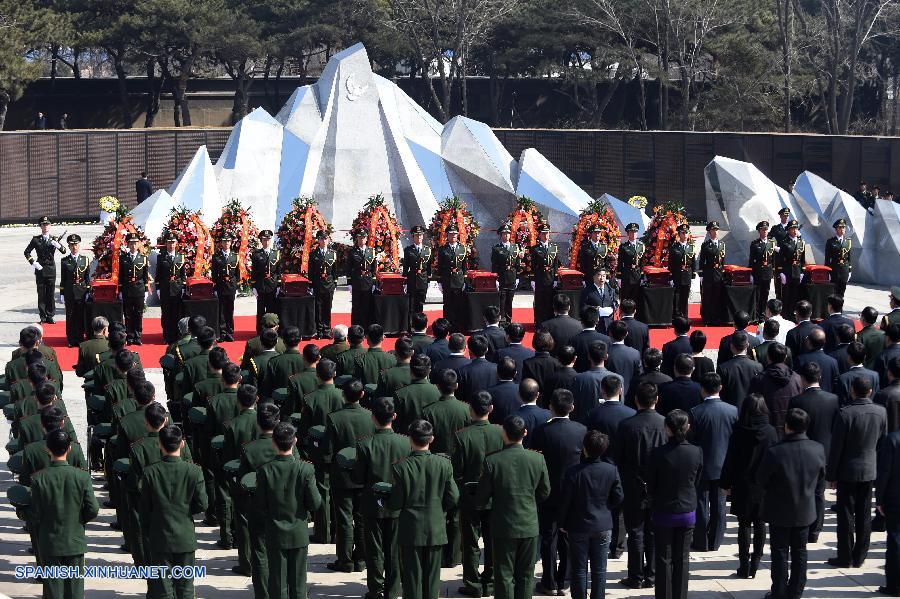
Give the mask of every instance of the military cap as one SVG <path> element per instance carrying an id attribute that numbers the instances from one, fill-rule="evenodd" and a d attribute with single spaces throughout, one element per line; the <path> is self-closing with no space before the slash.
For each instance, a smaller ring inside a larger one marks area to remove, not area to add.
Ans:
<path id="1" fill-rule="evenodd" d="M 267 328 L 272 328 L 279 325 L 279 318 L 277 314 L 271 313 L 265 313 L 262 318 L 262 325 Z"/>
<path id="2" fill-rule="evenodd" d="M 414 225 L 409 231 L 413 234 L 418 234 L 420 233 L 424 234 L 425 230 L 425 228 L 421 225 Z"/>
<path id="3" fill-rule="evenodd" d="M 880 186 L 876 185 L 874 185 L 873 188 L 873 190 L 880 190 Z"/>
<path id="4" fill-rule="evenodd" d="M 126 243 L 137 242 L 141 241 L 140 240 L 140 236 L 135 233 L 131 232 L 133 233 L 128 233 L 126 237 Z"/>
<path id="5" fill-rule="evenodd" d="M 77 234 L 74 234 L 74 233 L 67 236 L 67 244 L 73 244 L 80 243 L 81 241 L 81 237 Z"/>
<path id="6" fill-rule="evenodd" d="M 368 237 L 368 232 L 365 228 L 361 227 L 360 227 L 353 232 L 353 236 L 356 237 Z"/>
<path id="7" fill-rule="evenodd" d="M 234 238 L 230 231 L 225 230 L 220 233 L 220 234 L 218 238 L 219 241 L 228 241 L 233 239 Z"/>
<path id="8" fill-rule="evenodd" d="M 785 215 L 790 215 L 791 211 L 789 207 L 785 207 L 781 209 L 776 213 L 780 216 Z"/>
<path id="9" fill-rule="evenodd" d="M 841 227 L 842 226 L 846 227 L 847 225 L 846 220 L 842 218 L 837 219 L 833 224 L 833 228 Z"/>
<path id="10" fill-rule="evenodd" d="M 677 232 L 681 233 L 682 232 L 687 233 L 691 230 L 688 224 L 685 223 L 680 225 L 677 228 Z"/>
<path id="11" fill-rule="evenodd" d="M 315 237 L 317 239 L 324 239 L 328 238 L 328 232 L 324 230 L 320 230 L 316 232 Z"/>
<path id="12" fill-rule="evenodd" d="M 900 301 L 900 286 L 892 286 L 891 289 L 891 295 L 895 300 Z"/>
<path id="13" fill-rule="evenodd" d="M 769 228 L 770 226 L 769 222 L 765 220 L 759 222 L 756 226 L 757 230 L 765 228 Z"/>
<path id="14" fill-rule="evenodd" d="M 43 225 L 48 224 L 46 225 L 52 224 L 48 216 L 42 216 L 39 221 L 38 225 Z"/>
<path id="15" fill-rule="evenodd" d="M 602 232 L 603 228 L 599 225 L 598 224 L 594 224 L 589 227 L 588 231 L 589 233 Z"/>
<path id="16" fill-rule="evenodd" d="M 628 232 L 634 231 L 635 232 L 639 231 L 640 227 L 637 223 L 630 223 L 625 227 L 625 231 Z"/>
<path id="17" fill-rule="evenodd" d="M 170 231 L 163 235 L 163 241 L 167 243 L 170 242 L 177 242 L 178 240 L 177 236 L 172 232 Z"/>
<path id="18" fill-rule="evenodd" d="M 546 233 L 544 232 L 548 233 L 551 232 L 550 226 L 548 224 L 544 223 L 540 225 L 539 232 Z"/>
<path id="19" fill-rule="evenodd" d="M 497 230 L 498 235 L 499 234 L 504 233 L 510 233 L 511 231 L 511 227 L 509 223 L 503 223 Z"/>
<path id="20" fill-rule="evenodd" d="M 790 219 L 786 225 L 786 228 L 790 229 L 791 228 L 800 228 L 800 226 L 797 220 L 795 219 Z"/>
<path id="21" fill-rule="evenodd" d="M 268 229 L 264 229 L 260 231 L 258 236 L 260 239 L 267 238 L 271 239 L 274 236 L 272 231 Z"/>
<path id="22" fill-rule="evenodd" d="M 451 224 L 446 228 L 446 233 L 458 233 L 459 231 L 456 225 L 455 224 Z"/>
<path id="23" fill-rule="evenodd" d="M 719 223 L 716 221 L 711 221 L 707 223 L 706 228 L 707 231 L 712 230 L 712 229 L 719 230 Z"/>
<path id="24" fill-rule="evenodd" d="M 860 186 L 866 186 L 868 185 L 866 181 L 865 180 L 861 180 L 859 183 Z"/>

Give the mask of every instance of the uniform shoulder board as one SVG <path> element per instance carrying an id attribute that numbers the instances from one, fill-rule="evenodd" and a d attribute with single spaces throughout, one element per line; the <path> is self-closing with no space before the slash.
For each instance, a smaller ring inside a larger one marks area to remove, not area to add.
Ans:
<path id="1" fill-rule="evenodd" d="M 95 363 L 99 364 L 101 362 L 101 358 L 99 353 L 97 354 L 95 354 L 94 359 L 95 359 Z"/>
<path id="2" fill-rule="evenodd" d="M 449 461 L 451 460 L 451 456 L 445 453 L 433 453 L 430 455 L 434 455 L 440 457 Z"/>
<path id="3" fill-rule="evenodd" d="M 466 430 L 467 427 L 462 427 L 458 429 L 456 431 L 457 435 L 458 434 Z"/>
<path id="4" fill-rule="evenodd" d="M 370 434 L 362 434 L 356 436 L 356 440 L 357 442 L 366 440 L 372 437 L 372 435 Z"/>
<path id="5" fill-rule="evenodd" d="M 542 452 L 539 451 L 535 449 L 529 448 L 527 448 L 527 451 L 530 451 L 542 456 Z"/>
<path id="6" fill-rule="evenodd" d="M 489 457 L 490 456 L 501 452 L 503 450 L 501 449 L 497 449 L 499 450 L 495 450 L 486 454 L 485 453 L 485 457 Z"/>

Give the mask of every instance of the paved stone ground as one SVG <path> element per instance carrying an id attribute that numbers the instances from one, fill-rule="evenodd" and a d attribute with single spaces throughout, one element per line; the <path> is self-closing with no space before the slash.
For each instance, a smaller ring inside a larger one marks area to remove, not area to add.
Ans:
<path id="1" fill-rule="evenodd" d="M 875 533 L 867 562 L 863 568 L 838 571 L 824 562 L 835 554 L 835 516 L 829 511 L 820 541 L 809 548 L 809 580 L 804 597 L 825 598 L 846 598 L 871 596 L 883 581 L 884 533 Z M 17 340 L 19 328 L 37 318 L 32 272 L 22 258 L 21 252 L 33 231 L 27 228 L 0 229 L 0 264 L 6 265 L 0 272 L 0 356 L 8 355 Z M 732 577 L 737 565 L 736 520 L 729 518 L 725 542 L 718 552 L 692 555 L 690 595 L 697 598 L 730 597 L 745 599 L 764 596 L 770 583 L 768 553 L 755 580 L 738 580 Z M 224 598 L 250 597 L 252 593 L 249 578 L 234 576 L 230 569 L 236 562 L 236 552 L 217 549 L 218 531 L 198 524 L 197 564 L 207 566 L 207 577 L 197 583 L 197 596 Z M 0 597 L 40 597 L 41 585 L 15 579 L 14 566 L 32 563 L 32 556 L 27 551 L 29 540 L 11 506 L 3 498 L 0 502 Z M 311 597 L 361 597 L 365 592 L 365 573 L 338 574 L 328 571 L 324 565 L 334 557 L 334 546 L 316 545 L 310 551 L 309 580 Z M 121 534 L 108 527 L 114 516 L 113 510 L 102 509 L 99 518 L 88 525 L 88 553 L 85 560 L 91 565 L 130 564 L 130 558 L 119 550 L 122 540 Z M 145 589 L 143 581 L 90 579 L 86 583 L 86 597 L 95 598 L 143 596 Z M 887 291 L 883 288 L 850 285 L 847 295 L 847 312 L 855 317 L 865 305 L 872 305 L 882 311 L 887 308 Z M 86 411 L 78 377 L 68 371 L 65 375 L 65 397 L 74 425 L 83 441 L 86 437 Z M 609 562 L 607 594 L 611 597 L 653 597 L 652 589 L 637 592 L 624 589 L 615 583 L 625 575 L 626 561 L 624 557 Z M 443 570 L 441 597 L 462 597 L 456 590 L 460 586 L 461 568 Z M 5 465 L 9 455 L 0 447 L 0 496 L 5 497 L 6 488 L 14 481 Z M 83 225 L 69 228 L 69 232 L 77 232 L 90 241 L 100 230 L 98 226 Z M 350 311 L 347 291 L 340 291 L 335 299 L 334 311 Z M 241 298 L 236 308 L 238 314 L 255 314 L 252 298 Z M 162 376 L 160 369 L 148 369 L 148 378 L 161 390 Z M 106 499 L 102 480 L 95 473 L 94 484 L 99 501 Z M 531 303 L 528 295 L 519 295 L 515 305 L 525 307 Z M 0 439 L 6 439 L 10 433 L 8 423 L 1 421 Z M 158 316 L 158 309 L 150 308 L 149 316 Z M 834 491 L 828 491 L 829 503 L 834 501 Z"/>

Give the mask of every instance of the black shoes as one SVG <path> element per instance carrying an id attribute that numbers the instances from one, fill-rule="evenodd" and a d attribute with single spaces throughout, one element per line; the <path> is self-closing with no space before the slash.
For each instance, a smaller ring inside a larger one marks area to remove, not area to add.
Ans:
<path id="1" fill-rule="evenodd" d="M 543 585 L 544 584 L 539 582 L 535 586 L 534 591 L 534 595 L 543 596 L 556 596 L 557 594 L 556 589 L 552 589 Z"/>
<path id="2" fill-rule="evenodd" d="M 234 573 L 241 576 L 250 577 L 252 572 L 240 566 L 233 566 L 230 570 Z"/>
<path id="3" fill-rule="evenodd" d="M 216 542 L 217 546 L 222 549 L 227 550 L 231 550 L 233 546 L 231 542 L 226 540 L 221 539 Z"/>
<path id="4" fill-rule="evenodd" d="M 640 579 L 629 577 L 620 580 L 619 584 L 627 588 L 636 590 L 637 589 L 641 589 L 643 586 L 643 581 Z"/>
<path id="5" fill-rule="evenodd" d="M 827 559 L 827 563 L 833 567 L 840 568 L 850 568 L 852 563 L 840 561 L 837 557 Z"/>
<path id="6" fill-rule="evenodd" d="M 326 564 L 326 568 L 330 570 L 338 572 L 351 573 L 354 571 L 354 563 L 344 563 L 336 561 Z"/>
<path id="7" fill-rule="evenodd" d="M 900 589 L 891 589 L 885 586 L 878 586 L 878 593 L 889 596 L 900 597 Z"/>
<path id="8" fill-rule="evenodd" d="M 463 586 L 458 588 L 458 593 L 464 596 L 479 599 L 483 596 L 480 590 L 465 586 Z"/>

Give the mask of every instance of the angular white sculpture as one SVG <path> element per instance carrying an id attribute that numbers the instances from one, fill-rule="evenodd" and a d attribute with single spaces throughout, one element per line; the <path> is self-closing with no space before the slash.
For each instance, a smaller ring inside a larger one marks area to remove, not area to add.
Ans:
<path id="1" fill-rule="evenodd" d="M 866 244 L 862 249 L 859 261 L 854 263 L 851 281 L 855 283 L 865 283 L 881 285 L 900 285 L 900 215 L 900 205 L 887 201 L 876 201 L 874 213 L 867 218 Z"/>
<path id="2" fill-rule="evenodd" d="M 171 195 L 165 189 L 159 189 L 137 206 L 130 213 L 134 223 L 142 229 L 151 243 L 155 244 L 168 220 L 169 213 L 177 204 Z"/>
<path id="3" fill-rule="evenodd" d="M 599 199 L 606 202 L 612 209 L 615 214 L 616 220 L 619 227 L 623 234 L 626 226 L 630 223 L 637 223 L 639 226 L 638 236 L 643 235 L 652 219 L 647 215 L 645 211 L 637 208 L 609 194 L 604 193 Z"/>

